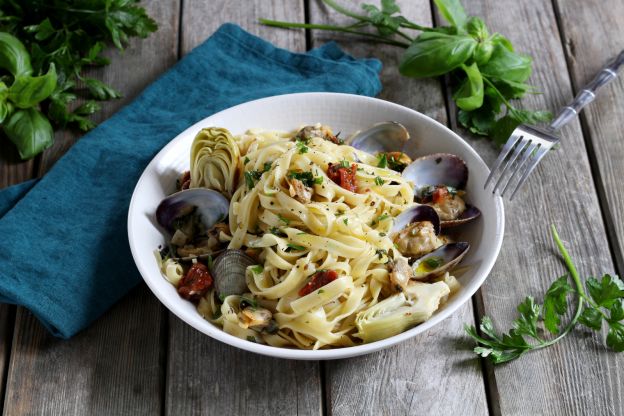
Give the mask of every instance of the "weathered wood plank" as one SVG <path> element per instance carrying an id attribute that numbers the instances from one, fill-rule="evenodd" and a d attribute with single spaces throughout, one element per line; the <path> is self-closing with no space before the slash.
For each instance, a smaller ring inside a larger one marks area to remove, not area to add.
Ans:
<path id="1" fill-rule="evenodd" d="M 568 246 L 582 276 L 614 271 L 582 133 L 578 121 L 574 122 L 564 129 L 562 147 L 545 158 L 516 199 L 506 205 L 506 236 L 497 264 L 482 289 L 485 314 L 492 316 L 497 328 L 508 328 L 516 313 L 513 307 L 529 295 L 541 297 L 553 280 L 566 272 L 558 257 L 548 229 L 553 222 Z M 622 414 L 621 381 L 624 357 L 605 350 L 602 339 L 580 328 L 559 344 L 494 369 L 499 398 L 493 409 L 505 415 L 614 414 Z M 493 31 L 499 31 L 509 37 L 518 51 L 530 54 L 534 59 L 534 73 L 530 81 L 545 94 L 528 96 L 523 102 L 530 108 L 546 108 L 554 111 L 573 96 L 552 4 L 538 0 L 517 1 L 511 0 L 480 0 L 465 3 L 470 14 L 482 16 Z M 484 140 L 472 139 L 471 143 L 489 164 L 493 163 L 498 151 Z M 603 8 L 606 15 L 614 10 L 604 3 L 594 2 L 594 8 Z M 589 37 L 593 31 L 586 26 L 579 33 Z"/>
<path id="2" fill-rule="evenodd" d="M 333 415 L 422 414 L 453 414 L 461 407 L 461 414 L 487 414 L 487 404 L 480 362 L 470 354 L 470 344 L 463 335 L 463 323 L 474 323 L 473 307 L 470 302 L 443 323 L 424 334 L 391 349 L 359 358 L 325 363 L 329 413 Z M 385 62 L 382 77 L 383 90 L 380 97 L 415 109 L 443 123 L 447 122 L 443 91 L 439 80 L 419 80 L 407 79 L 398 73 L 398 60 L 403 50 L 389 46 L 354 41 L 352 36 L 342 36 L 314 30 L 312 34 L 313 45 L 317 46 L 329 39 L 337 39 L 346 50 L 358 57 L 374 56 Z M 431 11 L 429 2 L 425 0 L 398 2 L 404 15 L 423 25 L 431 25 Z M 310 2 L 311 22 L 323 24 L 345 22 L 343 18 L 317 2 Z"/>
<path id="3" fill-rule="evenodd" d="M 159 366 L 165 333 L 161 331 L 162 307 L 145 287 L 141 285 L 92 326 L 68 342 L 53 338 L 27 310 L 18 307 L 6 392 L 4 415 L 33 414 L 158 414 L 161 410 L 161 394 L 165 379 Z M 179 8 L 179 1 L 163 2 L 153 0 L 142 3 L 159 23 L 159 31 L 146 40 L 133 40 L 125 53 L 114 57 L 112 65 L 89 75 L 111 83 L 126 94 L 124 99 L 104 104 L 104 109 L 97 119 L 103 120 L 133 98 L 143 87 L 177 60 Z M 55 145 L 44 153 L 40 163 L 41 173 L 46 172 L 80 135 L 73 132 L 57 133 Z"/>
<path id="4" fill-rule="evenodd" d="M 318 364 L 314 362 L 286 361 L 256 355 L 233 348 L 213 340 L 192 328 L 170 314 L 170 325 L 167 375 L 166 414 L 172 415 L 205 414 L 254 415 L 268 414 L 301 415 L 317 415 L 321 413 L 321 383 Z M 282 47 L 300 51 L 305 50 L 305 37 L 302 31 L 285 32 L 261 27 L 256 23 L 257 17 L 266 16 L 270 18 L 298 21 L 304 21 L 303 1 L 230 1 L 208 2 L 195 0 L 184 2 L 182 22 L 182 52 L 186 53 L 216 30 L 222 22 L 230 21 L 238 24 L 250 32 L 260 35 Z"/>
<path id="5" fill-rule="evenodd" d="M 588 147 L 591 162 L 596 162 L 597 173 L 600 178 L 597 182 L 607 229 L 616 263 L 620 275 L 624 274 L 624 184 L 621 179 L 624 174 L 624 131 L 621 124 L 624 119 L 624 76 L 620 70 L 619 78 L 598 93 L 598 98 L 581 114 L 585 124 L 585 134 L 589 140 Z M 615 0 L 601 1 L 594 0 L 586 1 L 557 1 L 555 3 L 560 14 L 560 24 L 564 38 L 564 44 L 573 85 L 577 91 L 590 81 L 598 70 L 607 62 L 624 49 L 624 33 L 621 29 L 621 24 L 624 19 L 624 2 Z"/>

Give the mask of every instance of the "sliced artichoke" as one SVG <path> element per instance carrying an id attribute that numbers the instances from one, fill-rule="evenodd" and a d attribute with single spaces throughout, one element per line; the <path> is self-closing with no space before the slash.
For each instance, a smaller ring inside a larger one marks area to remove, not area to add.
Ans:
<path id="1" fill-rule="evenodd" d="M 191 165 L 191 188 L 205 187 L 218 191 L 230 199 L 235 191 L 242 171 L 242 164 L 240 158 L 240 150 L 231 133 L 225 128 L 212 127 L 202 129 L 195 138 L 192 145 L 190 161 Z"/>

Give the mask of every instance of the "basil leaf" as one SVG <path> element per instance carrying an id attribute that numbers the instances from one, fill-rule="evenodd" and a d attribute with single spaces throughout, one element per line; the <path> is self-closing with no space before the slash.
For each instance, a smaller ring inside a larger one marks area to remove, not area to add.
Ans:
<path id="1" fill-rule="evenodd" d="M 466 26 L 467 32 L 477 40 L 482 41 L 489 37 L 489 33 L 484 21 L 478 17 L 470 17 L 468 21 Z"/>
<path id="2" fill-rule="evenodd" d="M 504 46 L 499 44 L 495 45 L 491 56 L 488 62 L 480 68 L 482 73 L 490 77 L 518 82 L 523 82 L 527 80 L 531 73 L 531 69 L 532 59 L 527 56 L 520 55 L 510 51 Z"/>
<path id="3" fill-rule="evenodd" d="M 12 112 L 13 111 L 13 107 L 9 102 L 5 101 L 1 101 L 0 104 L 0 123 L 3 123 Z"/>
<path id="4" fill-rule="evenodd" d="M 18 109 L 9 117 L 7 122 L 3 125 L 4 131 L 7 136 L 16 146 L 19 152 L 20 156 L 23 160 L 30 159 L 52 145 L 53 141 L 53 130 L 47 118 L 38 110 L 34 108 Z"/>
<path id="5" fill-rule="evenodd" d="M 513 52 L 514 50 L 513 46 L 509 40 L 505 37 L 499 33 L 495 33 L 490 37 L 490 41 L 494 44 L 492 45 L 499 45 L 505 48 L 509 51 Z"/>
<path id="6" fill-rule="evenodd" d="M 54 64 L 51 64 L 47 74 L 41 76 L 33 77 L 29 75 L 21 75 L 16 77 L 14 82 L 9 89 L 9 99 L 19 108 L 25 109 L 34 106 L 51 95 L 55 89 L 57 81 L 57 76 Z"/>
<path id="7" fill-rule="evenodd" d="M 424 77 L 430 77 L 442 75 L 458 67 L 471 57 L 477 45 L 477 41 L 471 37 L 466 35 L 450 35 L 442 33 L 432 32 L 425 32 L 420 34 L 408 48 L 402 58 L 399 67 L 400 73 L 406 76 L 419 78 Z"/>
<path id="8" fill-rule="evenodd" d="M 26 26 L 24 29 L 29 33 L 34 33 L 35 40 L 41 41 L 46 39 L 56 32 L 55 31 L 49 18 L 47 18 L 40 23 L 41 24 Z"/>
<path id="9" fill-rule="evenodd" d="M 473 63 L 469 66 L 461 64 L 461 69 L 466 73 L 467 77 L 460 85 L 458 89 L 453 96 L 453 98 L 460 109 L 467 111 L 474 110 L 482 106 L 484 97 L 484 90 L 483 79 L 476 63 Z"/>
<path id="10" fill-rule="evenodd" d="M 464 9 L 459 0 L 433 0 L 442 15 L 450 24 L 460 29 L 464 29 L 466 25 L 468 18 Z"/>
<path id="11" fill-rule="evenodd" d="M 23 75 L 28 75 L 32 73 L 32 69 L 30 59 L 30 55 L 22 43 L 15 37 L 5 32 L 0 32 L 0 68 L 6 69 L 8 71 L 15 77 Z"/>

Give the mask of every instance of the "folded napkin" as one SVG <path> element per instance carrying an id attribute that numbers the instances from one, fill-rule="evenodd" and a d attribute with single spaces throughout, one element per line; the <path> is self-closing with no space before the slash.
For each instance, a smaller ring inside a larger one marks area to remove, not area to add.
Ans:
<path id="1" fill-rule="evenodd" d="M 278 48 L 232 24 L 225 24 L 143 92 L 138 98 L 76 143 L 37 184 L 31 181 L 0 191 L 0 302 L 22 305 L 31 310 L 55 336 L 67 338 L 89 325 L 141 280 L 132 259 L 127 240 L 126 224 L 129 201 L 136 182 L 146 165 L 165 144 L 190 125 L 218 111 L 253 99 L 295 92 L 331 91 L 374 96 L 381 90 L 378 74 L 381 68 L 380 61 L 369 59 L 357 60 L 343 53 L 337 45 L 330 43 L 304 54 L 297 54 Z"/>

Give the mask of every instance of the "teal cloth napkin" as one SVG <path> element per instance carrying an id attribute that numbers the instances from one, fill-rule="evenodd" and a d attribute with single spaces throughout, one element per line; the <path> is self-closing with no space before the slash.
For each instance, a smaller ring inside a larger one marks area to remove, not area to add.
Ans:
<path id="1" fill-rule="evenodd" d="M 190 125 L 218 111 L 253 99 L 295 92 L 329 91 L 375 96 L 381 88 L 378 76 L 382 63 L 372 59 L 353 59 L 332 42 L 303 55 L 278 48 L 232 24 L 225 24 L 149 87 L 134 101 L 80 140 L 36 183 L 31 181 L 0 191 L 0 302 L 22 305 L 31 310 L 55 336 L 67 338 L 88 326 L 141 280 L 131 256 L 127 240 L 126 224 L 129 201 L 136 182 L 147 164 L 163 146 Z"/>

